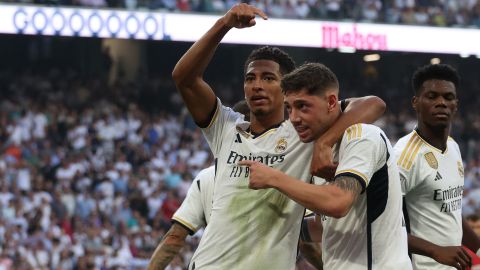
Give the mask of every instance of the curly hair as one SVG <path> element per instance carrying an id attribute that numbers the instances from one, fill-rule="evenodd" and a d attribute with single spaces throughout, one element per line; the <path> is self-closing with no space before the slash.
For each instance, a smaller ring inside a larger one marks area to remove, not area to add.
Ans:
<path id="1" fill-rule="evenodd" d="M 279 64 L 281 74 L 284 75 L 294 70 L 295 68 L 295 62 L 287 53 L 277 47 L 265 46 L 256 49 L 252 51 L 245 62 L 244 69 L 244 73 L 246 73 L 247 68 L 249 64 L 253 61 L 258 60 L 270 60 L 275 62 Z"/>
<path id="2" fill-rule="evenodd" d="M 423 84 L 426 81 L 434 79 L 448 81 L 453 83 L 456 89 L 458 89 L 460 81 L 460 77 L 458 73 L 454 68 L 449 65 L 443 64 L 432 64 L 426 65 L 421 67 L 417 69 L 413 75 L 412 80 L 412 86 L 414 95 L 418 96 L 422 90 Z"/>

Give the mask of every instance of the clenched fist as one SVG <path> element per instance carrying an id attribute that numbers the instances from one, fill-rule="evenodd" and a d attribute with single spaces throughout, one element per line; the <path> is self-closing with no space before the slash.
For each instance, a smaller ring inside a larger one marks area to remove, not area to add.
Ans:
<path id="1" fill-rule="evenodd" d="M 276 176 L 279 171 L 269 167 L 264 164 L 257 161 L 243 160 L 237 164 L 241 166 L 245 166 L 249 167 L 249 188 L 257 190 L 257 189 L 261 189 L 272 188 L 272 183 L 274 183 Z"/>

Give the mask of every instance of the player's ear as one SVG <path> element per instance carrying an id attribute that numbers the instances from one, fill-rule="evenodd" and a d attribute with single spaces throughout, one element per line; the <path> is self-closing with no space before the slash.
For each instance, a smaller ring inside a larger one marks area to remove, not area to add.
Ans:
<path id="1" fill-rule="evenodd" d="M 459 98 L 455 99 L 455 105 L 453 109 L 453 113 L 456 113 L 458 109 L 458 107 L 459 99 L 457 99 Z"/>
<path id="2" fill-rule="evenodd" d="M 415 111 L 417 111 L 418 101 L 418 100 L 417 96 L 413 96 L 411 101 L 412 103 L 412 107 L 413 107 Z"/>
<path id="3" fill-rule="evenodd" d="M 331 91 L 327 92 L 327 101 L 328 111 L 330 112 L 334 110 L 338 104 L 338 98 L 336 92 L 333 91 L 329 92 Z"/>

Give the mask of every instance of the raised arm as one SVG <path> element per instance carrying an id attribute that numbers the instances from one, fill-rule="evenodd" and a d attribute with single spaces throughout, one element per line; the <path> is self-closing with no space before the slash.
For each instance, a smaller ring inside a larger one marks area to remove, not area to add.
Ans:
<path id="1" fill-rule="evenodd" d="M 189 233 L 185 228 L 178 224 L 174 223 L 169 230 L 165 235 L 155 250 L 151 258 L 147 270 L 162 270 L 166 268 L 172 260 L 179 252 L 185 244 L 185 239 Z"/>
<path id="2" fill-rule="evenodd" d="M 172 76 L 179 91 L 187 107 L 196 123 L 201 127 L 206 127 L 209 123 L 214 110 L 215 111 L 216 97 L 210 86 L 203 80 L 203 75 L 214 54 L 215 51 L 220 42 L 230 29 L 234 28 L 243 28 L 255 25 L 255 16 L 258 15 L 265 19 L 268 17 L 260 10 L 252 6 L 242 3 L 234 6 L 221 18 L 196 42 L 192 46 L 182 57 L 176 65 L 173 71 Z"/>
<path id="3" fill-rule="evenodd" d="M 372 123 L 379 119 L 383 114 L 385 112 L 386 106 L 384 101 L 378 97 L 374 96 L 365 96 L 367 97 L 351 98 L 346 100 L 347 105 L 343 113 L 333 126 L 318 139 L 315 142 L 314 152 L 312 158 L 311 169 L 311 173 L 316 176 L 326 179 L 332 179 L 336 169 L 336 165 L 333 161 L 332 150 L 333 145 L 340 139 L 347 128 L 353 124 L 362 123 Z"/>

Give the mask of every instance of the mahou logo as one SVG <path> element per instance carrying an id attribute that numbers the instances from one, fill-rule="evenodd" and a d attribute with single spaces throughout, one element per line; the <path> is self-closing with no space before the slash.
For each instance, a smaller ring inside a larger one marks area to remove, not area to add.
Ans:
<path id="1" fill-rule="evenodd" d="M 338 24 L 323 24 L 322 27 L 322 34 L 323 42 L 322 47 L 327 48 L 351 47 L 356 49 L 365 50 L 387 50 L 387 36 L 384 34 L 377 34 L 369 32 L 359 32 L 356 25 L 352 23 L 352 27 L 347 31 L 344 30 L 348 27 L 342 27 L 340 32 L 340 28 Z"/>

